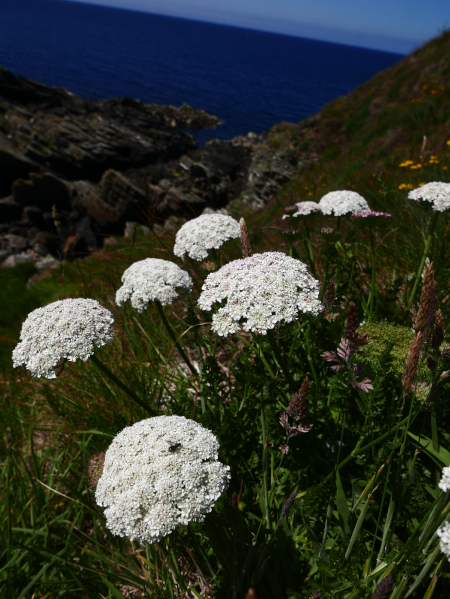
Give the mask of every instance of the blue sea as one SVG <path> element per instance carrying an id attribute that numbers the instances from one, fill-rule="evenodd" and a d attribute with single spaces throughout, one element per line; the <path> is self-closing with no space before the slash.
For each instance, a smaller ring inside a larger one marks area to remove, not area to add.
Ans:
<path id="1" fill-rule="evenodd" d="M 126 96 L 143 101 L 179 106 L 185 102 L 219 117 L 225 122 L 218 129 L 194 133 L 201 143 L 212 137 L 226 139 L 251 131 L 261 133 L 281 121 L 296 122 L 320 110 L 327 102 L 347 93 L 401 59 L 401 55 L 308 39 L 138 12 L 58 0 L 0 0 L 0 65 L 8 68 L 16 74 L 52 85 L 61 86 L 78 95 L 95 99 Z"/>

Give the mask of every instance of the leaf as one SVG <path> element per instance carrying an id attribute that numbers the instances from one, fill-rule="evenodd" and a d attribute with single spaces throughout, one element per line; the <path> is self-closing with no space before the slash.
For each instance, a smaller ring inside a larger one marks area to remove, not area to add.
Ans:
<path id="1" fill-rule="evenodd" d="M 120 599 L 125 599 L 124 595 L 111 583 L 105 578 L 102 575 L 101 577 L 104 583 L 112 593 L 115 598 Z"/>
<path id="2" fill-rule="evenodd" d="M 429 438 L 422 435 L 420 438 L 412 433 L 408 431 L 408 434 L 416 441 L 422 445 L 425 449 L 425 451 L 436 458 L 446 466 L 450 466 L 450 452 L 441 446 L 440 445 L 439 451 L 437 451 L 431 447 L 432 442 Z"/>
<path id="3" fill-rule="evenodd" d="M 344 537 L 345 537 L 351 533 L 350 524 L 350 512 L 338 470 L 336 470 L 336 484 L 337 490 L 336 501 L 339 519 L 339 523 Z"/>

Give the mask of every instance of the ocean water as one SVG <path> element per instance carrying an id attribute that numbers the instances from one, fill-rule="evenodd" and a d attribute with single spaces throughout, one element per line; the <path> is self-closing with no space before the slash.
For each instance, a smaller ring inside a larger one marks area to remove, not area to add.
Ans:
<path id="1" fill-rule="evenodd" d="M 95 99 L 126 96 L 146 102 L 179 105 L 186 103 L 220 117 L 225 123 L 215 130 L 206 130 L 194 134 L 201 143 L 212 137 L 226 139 L 251 131 L 261 133 L 281 121 L 296 122 L 316 112 L 329 101 L 346 94 L 384 69 L 399 61 L 401 55 L 337 44 L 150 14 L 57 0 L 0 0 L 0 65 L 8 68 L 16 74 L 52 85 L 61 86 L 78 95 Z"/>

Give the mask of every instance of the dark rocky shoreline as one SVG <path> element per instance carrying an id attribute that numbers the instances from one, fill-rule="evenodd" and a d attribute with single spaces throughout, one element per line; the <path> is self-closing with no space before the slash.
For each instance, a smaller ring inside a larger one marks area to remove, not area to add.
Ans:
<path id="1" fill-rule="evenodd" d="M 221 119 L 185 105 L 179 108 L 149 104 L 127 98 L 112 99 L 97 102 L 80 98 L 65 90 L 17 77 L 7 70 L 0 68 L 0 262 L 7 265 L 29 260 L 40 260 L 49 254 L 60 259 L 70 259 L 87 254 L 101 247 L 106 236 L 123 234 L 127 222 L 133 221 L 150 228 L 160 226 L 172 215 L 189 218 L 199 215 L 207 208 L 218 210 L 239 197 L 249 206 L 261 207 L 292 174 L 288 160 L 274 158 L 264 142 L 265 135 L 248 134 L 229 141 L 211 140 L 201 149 L 193 137 L 182 128 L 215 128 Z"/>

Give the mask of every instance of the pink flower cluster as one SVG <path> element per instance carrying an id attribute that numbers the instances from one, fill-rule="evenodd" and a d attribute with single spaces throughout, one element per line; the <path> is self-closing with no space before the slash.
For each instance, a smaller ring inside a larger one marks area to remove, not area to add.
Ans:
<path id="1" fill-rule="evenodd" d="M 378 217 L 391 217 L 392 215 L 388 213 L 372 211 L 368 211 L 366 212 L 360 212 L 352 214 L 351 215 L 352 218 L 359 218 Z"/>

